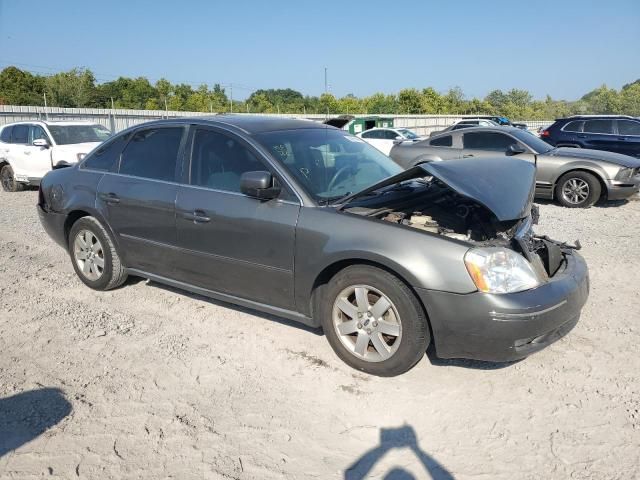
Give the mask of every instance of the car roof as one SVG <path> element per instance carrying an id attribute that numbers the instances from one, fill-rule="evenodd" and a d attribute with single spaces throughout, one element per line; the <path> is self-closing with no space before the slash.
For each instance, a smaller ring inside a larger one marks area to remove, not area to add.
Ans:
<path id="1" fill-rule="evenodd" d="M 475 126 L 463 129 L 444 131 L 433 136 L 429 138 L 429 140 L 441 136 L 463 133 L 476 132 L 492 132 L 503 133 L 518 132 L 522 132 L 523 130 L 516 127 L 508 126 Z"/>
<path id="2" fill-rule="evenodd" d="M 556 119 L 557 121 L 564 120 L 570 120 L 591 119 L 632 119 L 636 121 L 637 117 L 626 115 L 608 115 L 602 114 L 604 115 L 575 115 Z"/>
<path id="3" fill-rule="evenodd" d="M 3 127 L 16 125 L 33 124 L 51 126 L 57 126 L 55 125 L 63 126 L 86 125 L 98 125 L 98 122 L 84 121 L 67 121 L 37 120 L 22 120 L 24 121 L 12 122 L 1 126 Z"/>
<path id="4" fill-rule="evenodd" d="M 286 118 L 274 117 L 265 115 L 229 114 L 220 114 L 192 117 L 183 117 L 154 121 L 138 125 L 136 127 L 143 125 L 147 126 L 156 125 L 182 123 L 194 123 L 214 126 L 233 127 L 249 135 L 269 132 L 274 131 L 304 129 L 326 129 L 341 130 L 334 127 L 317 122 L 304 119 Z"/>

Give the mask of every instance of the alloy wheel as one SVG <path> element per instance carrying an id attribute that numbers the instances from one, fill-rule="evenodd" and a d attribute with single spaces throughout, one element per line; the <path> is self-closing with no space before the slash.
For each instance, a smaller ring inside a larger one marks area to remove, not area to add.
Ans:
<path id="1" fill-rule="evenodd" d="M 80 230 L 76 236 L 73 249 L 74 258 L 78 268 L 87 279 L 92 281 L 96 281 L 103 275 L 104 271 L 105 261 L 103 248 L 101 243 L 95 234 L 88 230 Z"/>
<path id="2" fill-rule="evenodd" d="M 400 345 L 402 334 L 402 323 L 396 307 L 386 295 L 377 289 L 366 285 L 355 285 L 346 288 L 338 295 L 334 303 L 332 317 L 334 327 L 340 341 L 354 356 L 369 362 L 380 362 L 388 359 L 395 354 Z"/>
<path id="3" fill-rule="evenodd" d="M 570 178 L 562 185 L 562 195 L 565 201 L 574 205 L 576 205 L 585 202 L 589 196 L 590 191 L 589 184 L 584 180 L 580 178 Z"/>

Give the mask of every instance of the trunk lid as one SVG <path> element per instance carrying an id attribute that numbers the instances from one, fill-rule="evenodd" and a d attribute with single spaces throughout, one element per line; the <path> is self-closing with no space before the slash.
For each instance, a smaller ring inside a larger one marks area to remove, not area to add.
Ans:
<path id="1" fill-rule="evenodd" d="M 531 162 L 505 157 L 449 160 L 421 164 L 375 184 L 342 200 L 341 207 L 354 200 L 382 188 L 408 180 L 431 176 L 436 178 L 459 194 L 477 202 L 493 213 L 499 221 L 508 221 L 522 219 L 530 214 L 534 193 L 536 168 Z"/>

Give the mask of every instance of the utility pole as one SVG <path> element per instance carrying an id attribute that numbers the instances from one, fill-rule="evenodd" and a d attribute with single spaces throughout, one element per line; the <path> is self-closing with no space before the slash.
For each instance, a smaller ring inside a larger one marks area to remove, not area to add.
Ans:
<path id="1" fill-rule="evenodd" d="M 233 86 L 234 85 L 230 84 L 230 113 L 233 113 Z"/>
<path id="2" fill-rule="evenodd" d="M 164 101 L 165 107 L 165 112 L 167 120 L 169 118 L 168 115 L 168 107 L 166 97 L 165 97 Z"/>
<path id="3" fill-rule="evenodd" d="M 110 120 L 111 132 L 114 133 L 115 133 L 115 109 L 113 97 L 111 97 L 111 107 L 112 107 L 111 111 Z"/>
<path id="4" fill-rule="evenodd" d="M 327 72 L 327 67 L 325 67 L 324 70 L 324 91 L 326 95 L 328 93 L 328 89 Z"/>
<path id="5" fill-rule="evenodd" d="M 48 120 L 47 102 L 46 92 L 43 92 L 44 99 L 45 115 L 46 120 Z"/>

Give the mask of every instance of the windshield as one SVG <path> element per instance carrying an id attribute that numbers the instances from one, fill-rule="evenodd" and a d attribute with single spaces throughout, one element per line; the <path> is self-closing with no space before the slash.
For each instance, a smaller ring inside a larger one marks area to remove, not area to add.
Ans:
<path id="1" fill-rule="evenodd" d="M 403 169 L 382 153 L 359 138 L 342 131 L 331 128 L 313 128 L 270 132 L 256 135 L 256 140 L 264 146 L 304 187 L 311 196 L 319 203 L 328 203 L 350 194 L 358 192 L 390 176 L 400 173 Z"/>
<path id="2" fill-rule="evenodd" d="M 535 152 L 539 154 L 548 152 L 555 148 L 544 141 L 528 130 L 516 129 L 510 133 L 519 140 L 523 142 Z"/>
<path id="3" fill-rule="evenodd" d="M 413 132 L 407 129 L 399 129 L 398 132 L 400 132 L 406 139 L 410 139 L 411 140 L 419 138 L 419 136 Z"/>
<path id="4" fill-rule="evenodd" d="M 61 145 L 95 142 L 101 142 L 109 138 L 111 135 L 110 131 L 101 125 L 48 125 L 48 128 L 54 139 L 56 144 Z"/>

